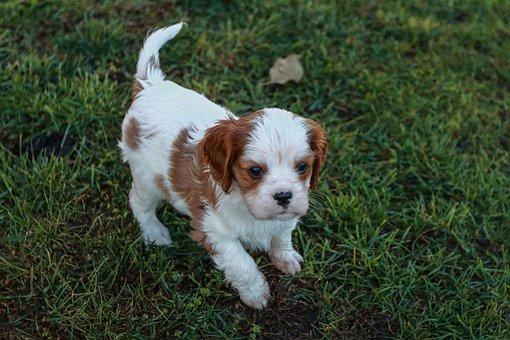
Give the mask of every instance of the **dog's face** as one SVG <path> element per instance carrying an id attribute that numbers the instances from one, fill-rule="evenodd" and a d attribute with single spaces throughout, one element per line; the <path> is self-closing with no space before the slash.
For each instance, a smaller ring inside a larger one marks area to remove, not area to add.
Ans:
<path id="1" fill-rule="evenodd" d="M 199 150 L 202 154 L 214 180 L 227 192 L 236 185 L 253 216 L 258 219 L 271 219 L 288 220 L 305 214 L 308 209 L 308 190 L 315 188 L 319 171 L 324 161 L 327 145 L 326 133 L 318 124 L 309 119 L 305 119 L 284 110 L 276 109 L 265 109 L 236 120 L 225 120 L 207 131 Z"/>

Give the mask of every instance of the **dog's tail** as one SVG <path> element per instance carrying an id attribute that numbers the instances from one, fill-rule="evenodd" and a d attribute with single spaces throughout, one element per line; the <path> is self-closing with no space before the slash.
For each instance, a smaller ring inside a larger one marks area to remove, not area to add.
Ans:
<path id="1" fill-rule="evenodd" d="M 183 25 L 183 21 L 177 24 L 156 30 L 148 35 L 140 52 L 135 77 L 136 79 L 133 85 L 133 95 L 135 96 L 139 91 L 147 86 L 153 80 L 164 80 L 164 75 L 159 64 L 159 56 L 158 51 L 165 43 L 176 36 L 180 31 Z"/>

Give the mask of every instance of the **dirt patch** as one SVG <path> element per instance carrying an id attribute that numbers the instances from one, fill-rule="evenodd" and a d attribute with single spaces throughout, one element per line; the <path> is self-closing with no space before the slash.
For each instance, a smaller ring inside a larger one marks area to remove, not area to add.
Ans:
<path id="1" fill-rule="evenodd" d="M 307 285 L 306 281 L 298 279 L 294 279 L 291 283 L 285 283 L 284 277 L 273 268 L 265 268 L 263 271 L 270 286 L 271 294 L 271 298 L 267 307 L 261 311 L 248 307 L 241 302 L 237 294 L 235 294 L 235 300 L 231 299 L 224 302 L 225 308 L 230 309 L 236 313 L 244 316 L 243 321 L 240 325 L 240 333 L 245 334 L 254 334 L 254 325 L 260 328 L 260 338 L 265 339 L 309 339 L 317 337 L 316 325 L 318 321 L 317 312 L 308 305 L 306 301 L 299 300 L 298 292 L 299 288 Z"/>
<path id="2" fill-rule="evenodd" d="M 501 256 L 502 254 L 502 246 L 489 240 L 484 237 L 478 237 L 473 240 L 479 250 L 483 252 L 484 251 L 496 256 Z"/>
<path id="3" fill-rule="evenodd" d="M 298 289 L 304 282 L 294 281 L 287 286 L 278 275 L 271 275 L 268 279 L 271 289 L 272 297 L 267 309 L 261 312 L 254 312 L 252 315 L 252 323 L 263 327 L 263 335 L 268 338 L 275 336 L 286 339 L 305 339 L 314 338 L 316 334 L 315 326 L 317 321 L 317 313 L 307 305 L 305 301 L 300 301 L 297 295 Z"/>
<path id="4" fill-rule="evenodd" d="M 387 315 L 382 314 L 377 311 L 378 310 L 365 308 L 363 309 L 357 309 L 349 312 L 344 325 L 342 325 L 344 330 L 339 336 L 341 338 L 355 338 L 361 335 L 365 338 L 392 338 L 398 329 L 397 324 Z"/>
<path id="5" fill-rule="evenodd" d="M 71 152 L 73 148 L 76 143 L 72 136 L 66 136 L 58 133 L 56 134 L 52 134 L 48 136 L 42 135 L 36 137 L 30 141 L 25 145 L 25 151 L 30 153 L 37 154 L 41 154 L 47 156 L 54 155 L 59 156 L 63 156 L 67 155 Z"/>
<path id="6" fill-rule="evenodd" d="M 21 142 L 7 138 L 4 136 L 0 136 L 0 139 L 7 149 L 16 155 L 27 154 L 35 157 L 41 155 L 48 157 L 52 155 L 59 157 L 66 156 L 70 154 L 76 144 L 76 140 L 72 136 L 59 133 L 37 136 L 25 142 L 19 143 Z"/>

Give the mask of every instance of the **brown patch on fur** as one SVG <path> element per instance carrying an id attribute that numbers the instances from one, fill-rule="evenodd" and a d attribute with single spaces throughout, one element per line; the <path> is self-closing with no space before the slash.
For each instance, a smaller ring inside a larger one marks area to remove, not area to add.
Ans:
<path id="1" fill-rule="evenodd" d="M 252 162 L 239 160 L 234 163 L 233 169 L 233 173 L 238 183 L 240 190 L 242 194 L 246 194 L 249 192 L 257 190 L 258 186 L 262 183 L 262 179 L 263 175 L 267 172 L 267 166 L 263 164 L 256 164 Z M 253 178 L 249 173 L 249 169 L 254 166 L 258 166 L 263 170 L 263 174 L 261 178 Z"/>
<path id="2" fill-rule="evenodd" d="M 132 84 L 131 91 L 132 96 L 132 100 L 134 100 L 139 93 L 140 92 L 143 90 L 143 87 L 139 81 L 135 79 Z"/>
<path id="3" fill-rule="evenodd" d="M 204 171 L 204 167 L 200 164 L 195 147 L 188 142 L 190 138 L 189 133 L 190 129 L 182 129 L 173 144 L 173 150 L 170 161 L 171 165 L 169 176 L 174 190 L 179 197 L 185 201 L 192 216 L 190 236 L 194 240 L 203 246 L 208 252 L 212 253 L 213 249 L 207 240 L 207 236 L 202 230 L 202 222 L 204 214 L 204 210 L 203 199 L 214 207 L 217 203 L 217 199 L 213 183 L 209 178 L 209 174 Z"/>
<path id="4" fill-rule="evenodd" d="M 169 176 L 175 191 L 186 203 L 191 212 L 197 213 L 202 210 L 201 205 L 201 172 L 194 160 L 195 158 L 195 150 L 193 146 L 188 143 L 190 137 L 189 134 L 189 129 L 183 129 L 173 143 L 173 150 L 171 154 L 171 166 Z"/>
<path id="5" fill-rule="evenodd" d="M 163 175 L 156 175 L 154 180 L 155 182 L 155 184 L 162 193 L 164 198 L 167 200 L 169 200 L 170 196 L 169 189 L 166 187 Z"/>
<path id="6" fill-rule="evenodd" d="M 308 168 L 303 173 L 299 174 L 300 180 L 304 182 L 310 177 L 312 170 L 313 172 L 313 167 L 315 159 L 315 154 L 312 154 L 310 155 L 304 159 L 296 163 L 296 167 L 297 167 L 299 163 L 303 162 L 307 164 L 308 166 Z"/>
<path id="7" fill-rule="evenodd" d="M 198 146 L 198 153 L 201 158 L 203 163 L 208 165 L 213 179 L 220 185 L 225 192 L 229 192 L 234 176 L 234 162 L 237 160 L 245 145 L 252 129 L 254 119 L 261 115 L 263 111 L 256 111 L 247 116 L 236 119 L 231 118 L 220 121 L 217 125 L 208 129 L 204 137 Z"/>
<path id="8" fill-rule="evenodd" d="M 123 132 L 123 140 L 126 144 L 127 146 L 133 150 L 139 149 L 138 148 L 140 144 L 140 130 L 141 132 L 140 126 L 138 122 L 135 117 L 131 117 L 126 124 L 125 128 Z"/>
<path id="9" fill-rule="evenodd" d="M 325 131 L 319 124 L 314 121 L 310 119 L 306 119 L 307 124 L 309 128 L 309 141 L 311 149 L 314 151 L 315 157 L 313 164 L 312 175 L 311 174 L 310 186 L 312 190 L 316 189 L 317 185 L 318 178 L 320 170 L 324 162 L 328 146 L 327 135 Z"/>

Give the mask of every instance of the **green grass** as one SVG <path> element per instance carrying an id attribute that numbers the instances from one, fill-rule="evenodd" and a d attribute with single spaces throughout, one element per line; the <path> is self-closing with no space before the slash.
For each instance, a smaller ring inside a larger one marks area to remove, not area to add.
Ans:
<path id="1" fill-rule="evenodd" d="M 0 336 L 127 337 L 315 337 L 510 338 L 510 264 L 510 3 L 506 1 L 350 1 L 344 2 L 256 1 L 208 5 L 198 1 L 148 3 L 133 0 L 96 2 L 72 0 L 26 1 L 8 0 L 0 5 Z M 170 230 L 176 245 L 169 249 L 143 247 L 136 224 L 128 209 L 129 168 L 121 162 L 116 144 L 120 136 L 120 124 L 130 102 L 130 86 L 137 56 L 146 30 L 185 19 L 190 25 L 160 53 L 167 77 L 241 114 L 274 105 L 321 121 L 330 134 L 330 151 L 312 209 L 295 234 L 295 243 L 307 261 L 301 274 L 291 278 L 279 275 L 262 255 L 256 258 L 271 284 L 273 298 L 268 309 L 259 313 L 244 307 L 202 250 L 187 237 L 188 220 L 176 215 L 168 205 L 158 214 Z M 273 59 L 293 53 L 301 54 L 306 76 L 301 83 L 278 86 L 264 86 Z"/>

